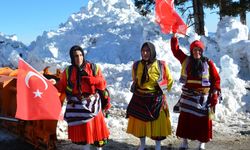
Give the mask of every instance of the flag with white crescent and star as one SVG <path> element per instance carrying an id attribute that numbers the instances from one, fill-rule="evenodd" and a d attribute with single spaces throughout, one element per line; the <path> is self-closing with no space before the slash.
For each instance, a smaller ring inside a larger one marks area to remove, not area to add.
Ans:
<path id="1" fill-rule="evenodd" d="M 60 120 L 62 119 L 61 110 L 61 103 L 59 98 L 57 89 L 53 86 L 53 84 L 49 81 L 37 71 L 21 58 L 19 58 L 18 64 L 17 87 L 17 109 L 15 117 L 24 120 Z"/>

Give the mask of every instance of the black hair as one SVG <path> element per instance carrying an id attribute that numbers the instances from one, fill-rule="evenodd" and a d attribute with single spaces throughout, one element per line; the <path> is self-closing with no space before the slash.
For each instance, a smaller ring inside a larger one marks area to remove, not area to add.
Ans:
<path id="1" fill-rule="evenodd" d="M 75 46 L 72 46 L 69 53 L 71 61 L 71 64 L 74 65 L 75 65 L 74 54 L 75 51 L 81 51 L 81 52 L 84 58 L 84 53 L 83 49 L 79 46 L 77 45 L 73 45 Z"/>

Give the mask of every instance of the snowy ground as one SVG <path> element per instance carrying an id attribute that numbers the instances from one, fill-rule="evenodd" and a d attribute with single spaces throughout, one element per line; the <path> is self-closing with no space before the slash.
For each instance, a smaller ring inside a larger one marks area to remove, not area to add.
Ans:
<path id="1" fill-rule="evenodd" d="M 214 121 L 214 131 L 213 133 L 214 137 L 206 146 L 207 149 L 214 150 L 239 150 L 237 149 L 245 150 L 249 149 L 250 145 L 250 115 L 248 112 L 247 115 L 243 114 L 236 114 L 226 118 L 228 124 L 223 123 L 219 121 Z M 104 150 L 118 150 L 116 149 L 125 150 L 134 150 L 138 147 L 139 141 L 138 139 L 126 133 L 126 124 L 122 125 L 109 126 L 110 132 L 111 133 L 109 142 L 104 148 Z M 1 139 L 0 149 L 4 149 L 8 147 L 9 150 L 15 150 L 19 149 L 30 150 L 34 148 L 20 140 L 15 136 L 0 129 L 0 135 L 6 135 Z M 73 144 L 67 140 L 67 126 L 65 122 L 61 121 L 58 125 L 58 129 L 57 133 L 59 138 L 56 145 L 59 150 L 81 150 L 82 148 L 81 146 Z M 176 127 L 173 125 L 173 134 L 166 139 L 162 143 L 162 150 L 167 149 L 171 150 L 178 149 L 179 144 L 181 140 L 175 136 L 175 131 Z M 110 112 L 110 117 L 105 119 L 108 123 L 112 117 L 118 120 L 124 120 L 124 123 L 126 123 L 125 114 L 125 110 L 123 109 L 112 108 Z M 146 142 L 148 146 L 147 145 L 147 149 L 154 149 L 154 141 L 148 138 Z M 197 145 L 197 141 L 189 141 L 189 149 L 195 149 Z"/>

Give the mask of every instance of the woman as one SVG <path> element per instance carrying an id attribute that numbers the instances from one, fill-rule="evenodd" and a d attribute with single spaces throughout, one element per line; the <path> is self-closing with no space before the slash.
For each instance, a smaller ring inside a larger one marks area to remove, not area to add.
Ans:
<path id="1" fill-rule="evenodd" d="M 133 94 L 132 98 L 128 106 L 127 111 L 128 123 L 127 132 L 139 138 L 140 138 L 140 143 L 139 150 L 143 150 L 145 147 L 145 138 L 149 137 L 155 141 L 155 150 L 161 150 L 161 140 L 165 139 L 167 135 L 171 135 L 171 129 L 170 118 L 165 94 L 166 90 L 170 90 L 173 82 L 169 69 L 164 61 L 156 60 L 156 54 L 155 47 L 151 42 L 147 42 L 142 45 L 141 52 L 142 60 L 136 61 L 133 65 L 132 73 L 133 83 L 131 90 Z"/>
<path id="2" fill-rule="evenodd" d="M 78 144 L 82 144 L 84 150 L 90 150 L 90 144 L 96 145 L 97 149 L 101 150 L 106 143 L 109 136 L 109 131 L 105 123 L 104 117 L 102 112 L 102 108 L 108 110 L 109 104 L 102 106 L 99 92 L 95 91 L 104 91 L 106 87 L 106 82 L 101 72 L 100 68 L 96 65 L 89 62 L 84 59 L 84 54 L 83 50 L 80 46 L 74 45 L 70 50 L 71 65 L 67 67 L 64 71 L 60 80 L 56 85 L 58 91 L 62 93 L 66 93 L 67 103 L 65 115 L 64 117 L 68 124 L 68 138 L 74 143 Z"/>
<path id="3" fill-rule="evenodd" d="M 171 40 L 171 48 L 174 55 L 180 62 L 182 66 L 180 82 L 183 83 L 182 92 L 180 100 L 180 112 L 176 135 L 184 139 L 180 147 L 180 148 L 187 149 L 188 147 L 188 143 L 187 139 L 195 140 L 199 141 L 198 149 L 205 149 L 205 144 L 212 139 L 212 121 L 209 117 L 209 110 L 213 110 L 217 103 L 220 91 L 220 77 L 217 71 L 213 62 L 209 59 L 203 56 L 204 48 L 204 44 L 200 41 L 197 40 L 191 43 L 190 50 L 191 56 L 188 56 L 182 52 L 182 51 L 179 47 L 178 40 L 174 34 Z"/>

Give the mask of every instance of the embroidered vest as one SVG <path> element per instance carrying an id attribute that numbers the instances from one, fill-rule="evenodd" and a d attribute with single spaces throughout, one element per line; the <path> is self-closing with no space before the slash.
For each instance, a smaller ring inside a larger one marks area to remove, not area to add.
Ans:
<path id="1" fill-rule="evenodd" d="M 187 74 L 188 68 L 187 70 L 189 63 L 190 65 L 190 57 L 188 57 L 183 61 L 182 65 L 181 76 L 179 80 L 180 82 L 184 84 L 187 83 L 201 84 L 203 86 L 210 86 L 211 82 L 210 84 L 209 77 L 209 66 L 207 62 L 207 61 L 202 64 L 203 66 L 202 79 L 201 81 L 197 80 L 187 80 Z"/>
<path id="2" fill-rule="evenodd" d="M 160 73 L 159 79 L 157 81 L 158 84 L 162 92 L 162 93 L 166 93 L 167 91 L 167 81 L 166 72 L 165 63 L 166 65 L 165 61 L 159 60 L 157 60 L 157 63 Z M 135 88 L 134 86 L 136 85 L 137 79 L 136 80 L 137 75 L 138 63 L 139 65 L 140 61 L 136 61 L 133 65 L 134 74 L 133 77 L 134 75 L 133 83 L 131 87 L 131 90 L 129 90 L 133 93 L 135 92 Z"/>

